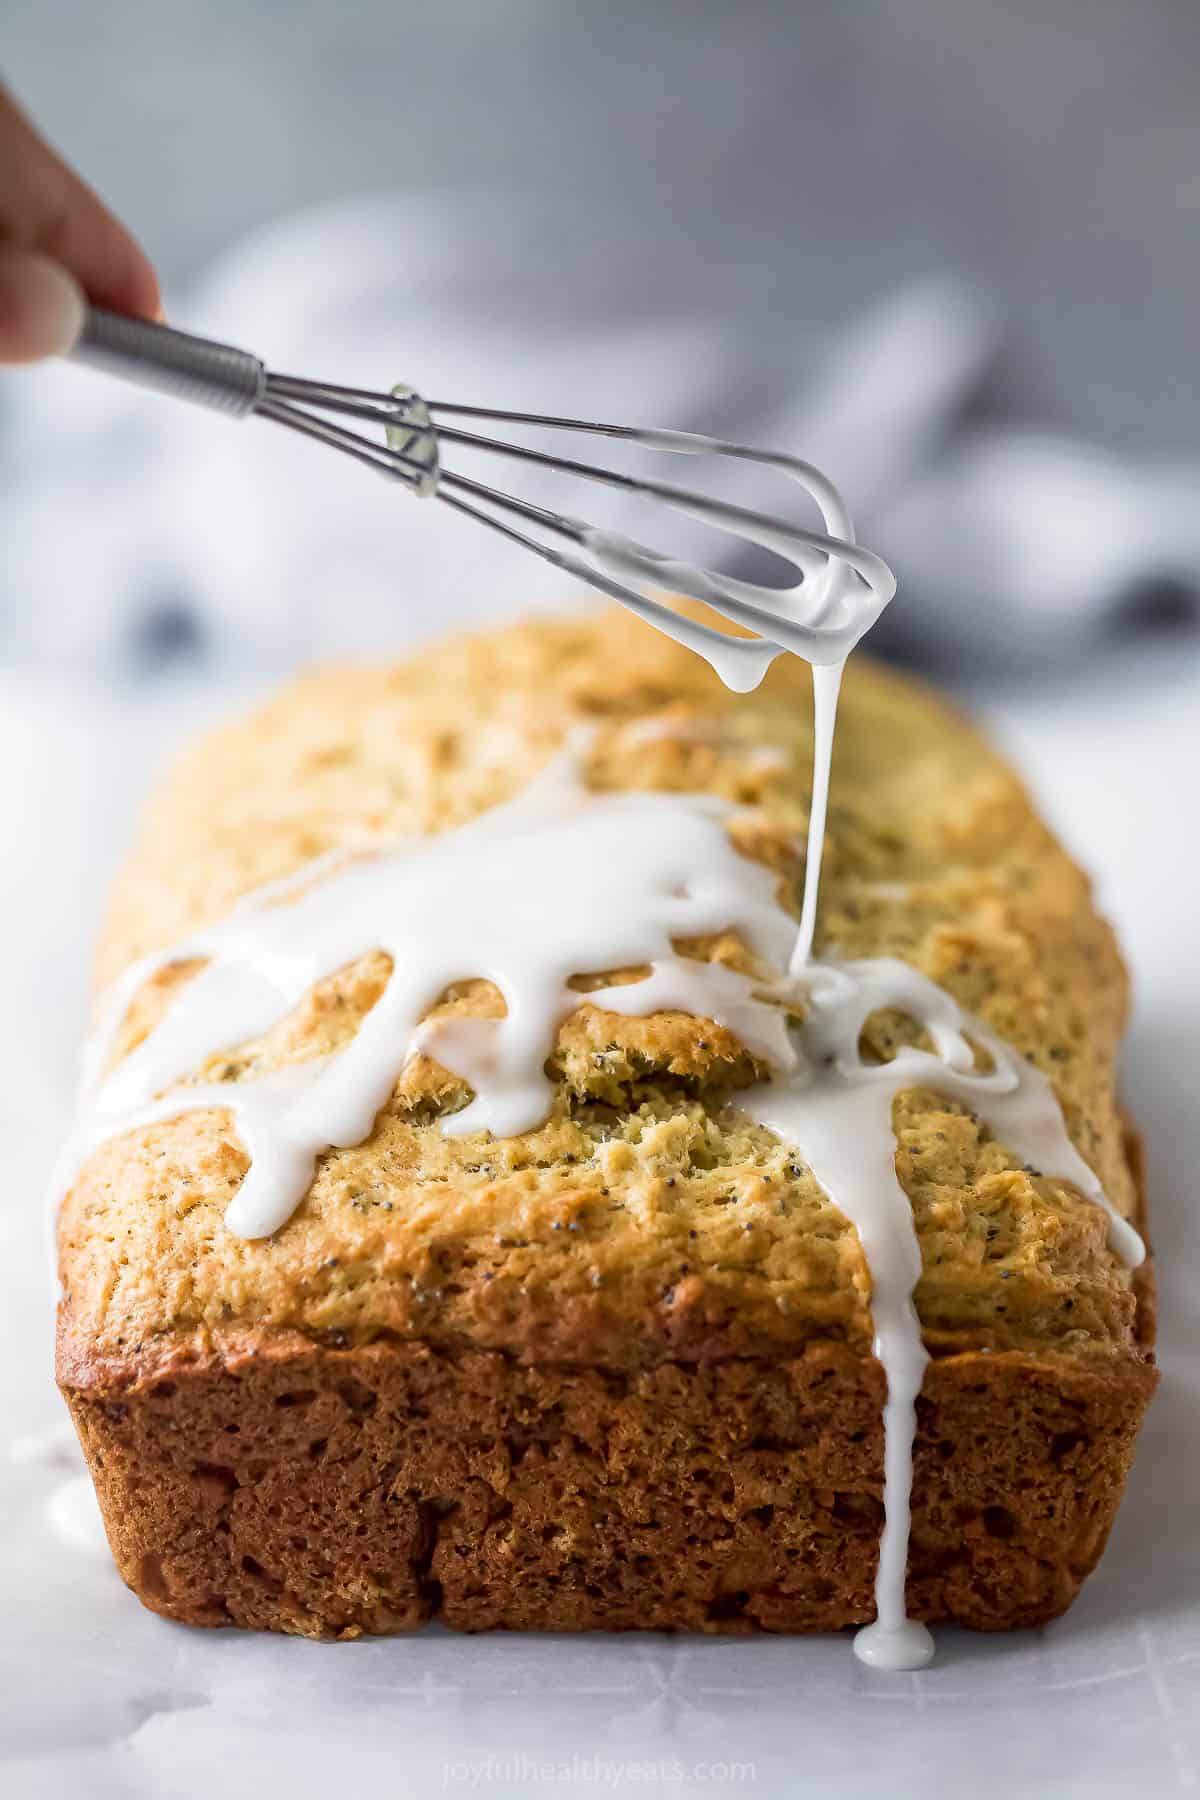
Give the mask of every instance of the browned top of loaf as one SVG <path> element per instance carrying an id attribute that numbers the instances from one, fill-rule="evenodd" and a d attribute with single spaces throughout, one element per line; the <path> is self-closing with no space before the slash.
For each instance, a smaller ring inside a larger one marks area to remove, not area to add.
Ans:
<path id="1" fill-rule="evenodd" d="M 727 1032 L 680 1014 L 628 1019 L 583 1005 L 557 1040 L 555 1109 L 543 1129 L 513 1140 L 445 1139 L 437 1116 L 467 1099 L 464 1085 L 428 1061 L 410 1068 L 363 1146 L 327 1155 L 294 1219 L 268 1241 L 244 1242 L 221 1219 L 247 1163 L 228 1112 L 187 1114 L 99 1148 L 62 1208 L 63 1361 L 77 1373 L 138 1374 L 183 1355 L 264 1350 L 302 1335 L 342 1346 L 390 1333 L 568 1362 L 763 1353 L 822 1337 L 870 1347 L 869 1277 L 855 1234 L 787 1149 L 737 1113 L 736 1090 L 761 1073 Z M 241 893 L 331 848 L 455 825 L 521 788 L 581 719 L 598 725 L 589 776 L 596 786 L 713 791 L 745 803 L 739 846 L 777 867 L 790 905 L 801 879 L 813 741 L 807 668 L 783 658 L 756 695 L 732 697 L 698 659 L 621 612 L 453 640 L 394 668 L 322 670 L 297 680 L 260 712 L 199 744 L 169 777 L 118 890 L 100 960 L 100 979 L 224 913 Z M 1135 1204 L 1114 1094 L 1114 1056 L 1127 1001 L 1121 960 L 1082 875 L 1035 815 L 1017 778 L 966 722 L 928 692 L 855 657 L 846 680 L 836 753 L 818 949 L 903 957 L 950 990 L 1052 1078 L 1074 1140 L 1122 1212 Z M 976 1117 L 926 1092 L 897 1101 L 898 1169 L 912 1202 L 925 1268 L 916 1299 L 930 1345 L 1111 1353 L 1131 1345 L 1135 1310 L 1131 1281 L 1106 1247 L 1105 1217 L 1067 1185 L 1022 1166 Z M 379 955 L 340 973 L 268 1039 L 231 1047 L 205 1074 L 233 1082 L 345 1041 L 379 990 L 388 966 Z M 127 1042 L 146 1030 L 185 969 L 160 978 L 134 1005 Z M 450 1008 L 495 1010 L 495 990 L 469 983 L 444 997 Z M 878 1017 L 873 1038 L 882 1056 L 907 1022 Z M 690 948 L 740 960 L 739 945 L 729 940 Z M 563 868 L 559 904 L 572 906 L 572 870 Z"/>

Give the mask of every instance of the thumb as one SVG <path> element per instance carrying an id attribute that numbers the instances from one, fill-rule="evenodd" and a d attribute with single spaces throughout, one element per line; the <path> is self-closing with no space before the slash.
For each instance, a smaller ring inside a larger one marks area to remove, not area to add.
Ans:
<path id="1" fill-rule="evenodd" d="M 73 348 L 83 324 L 85 305 L 82 289 L 71 275 L 59 264 L 38 253 L 0 244 L 0 364 L 25 363 L 67 353 Z"/>

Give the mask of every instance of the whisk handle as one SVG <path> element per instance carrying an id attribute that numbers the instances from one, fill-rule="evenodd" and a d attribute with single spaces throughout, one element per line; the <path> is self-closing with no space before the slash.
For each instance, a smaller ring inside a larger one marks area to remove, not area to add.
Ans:
<path id="1" fill-rule="evenodd" d="M 141 319 L 134 319 L 93 308 L 87 311 L 83 330 L 71 354 L 72 359 L 147 388 L 207 406 L 231 416 L 244 417 L 255 410 L 262 397 L 266 378 L 265 365 L 256 357 L 239 349 Z"/>

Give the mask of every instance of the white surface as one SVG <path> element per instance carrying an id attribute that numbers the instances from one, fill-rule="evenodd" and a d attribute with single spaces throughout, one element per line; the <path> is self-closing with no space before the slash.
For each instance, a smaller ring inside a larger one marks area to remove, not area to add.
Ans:
<path id="1" fill-rule="evenodd" d="M 1200 1314 L 1193 1286 L 1200 1255 L 1192 1188 L 1200 1150 L 1200 953 L 1193 917 L 1200 864 L 1195 832 L 1200 654 L 1190 645 L 1129 655 L 1085 683 L 1017 691 L 987 709 L 1058 825 L 1093 870 L 1134 962 L 1139 996 L 1123 1085 L 1149 1141 L 1167 1371 L 1109 1552 L 1070 1616 L 1046 1631 L 986 1640 L 943 1632 L 935 1665 L 919 1675 L 880 1675 L 855 1663 L 848 1639 L 783 1640 L 458 1638 L 436 1629 L 405 1639 L 331 1647 L 174 1627 L 141 1610 L 103 1559 L 66 1546 L 51 1525 L 52 1496 L 71 1472 L 52 1440 L 46 1456 L 0 1453 L 0 1582 L 7 1624 L 0 1653 L 0 1789 L 7 1798 L 169 1796 L 257 1800 L 369 1790 L 388 1800 L 462 1790 L 506 1797 L 553 1789 L 691 1795 L 742 1791 L 757 1796 L 1110 1795 L 1183 1793 L 1200 1784 L 1200 1465 L 1193 1433 L 1200 1387 Z M 114 697 L 8 677 L 0 682 L 0 984 L 22 1041 L 0 1040 L 7 1178 L 0 1213 L 0 1252 L 11 1285 L 0 1313 L 0 1367 L 8 1444 L 53 1427 L 59 1415 L 50 1377 L 50 1312 L 39 1189 L 69 1097 L 90 931 L 154 749 L 239 697 L 193 689 Z"/>

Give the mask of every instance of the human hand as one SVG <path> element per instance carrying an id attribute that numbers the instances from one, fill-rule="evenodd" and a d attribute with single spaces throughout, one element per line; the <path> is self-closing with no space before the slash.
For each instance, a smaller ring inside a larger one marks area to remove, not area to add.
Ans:
<path id="1" fill-rule="evenodd" d="M 132 316 L 162 317 L 157 275 L 137 243 L 94 194 L 38 135 L 8 92 L 0 86 L 0 364 L 26 363 L 69 352 L 79 334 L 87 301 Z"/>

